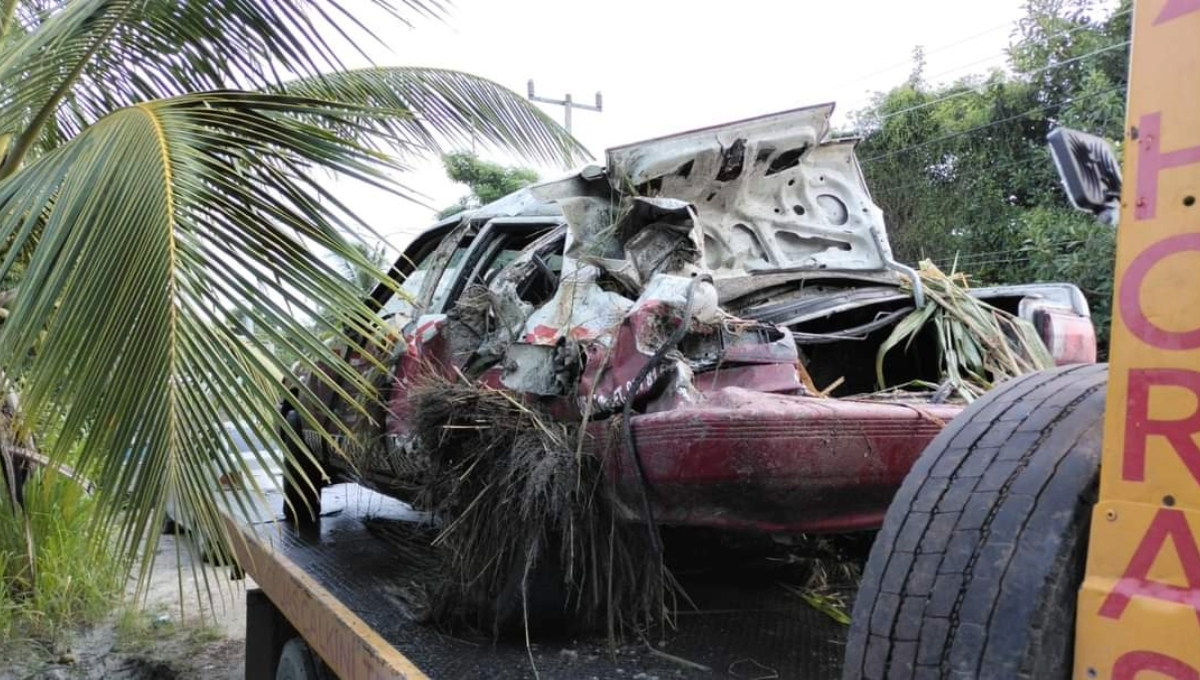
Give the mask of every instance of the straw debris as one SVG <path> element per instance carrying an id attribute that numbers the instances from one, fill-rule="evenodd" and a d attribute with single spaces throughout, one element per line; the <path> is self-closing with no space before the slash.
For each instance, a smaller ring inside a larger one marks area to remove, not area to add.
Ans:
<path id="1" fill-rule="evenodd" d="M 431 375 L 412 390 L 410 400 L 419 445 L 411 455 L 422 457 L 424 471 L 416 504 L 432 511 L 440 524 L 433 543 L 443 564 L 439 578 L 428 586 L 429 616 L 436 621 L 490 629 L 495 633 L 547 618 L 595 629 L 605 627 L 612 639 L 666 616 L 673 582 L 650 546 L 645 527 L 619 522 L 600 460 L 581 444 L 579 425 L 561 422 L 503 392 L 468 381 Z"/>
<path id="2" fill-rule="evenodd" d="M 971 402 L 1001 381 L 1035 371 L 1052 368 L 1055 362 L 1031 323 L 971 296 L 966 276 L 961 273 L 946 274 L 929 261 L 922 261 L 918 272 L 923 284 L 926 302 L 899 322 L 879 349 L 876 364 L 877 381 L 881 390 L 887 388 L 883 367 L 887 353 L 902 343 L 906 351 L 922 331 L 931 327 L 936 334 L 944 382 L 961 398 Z"/>

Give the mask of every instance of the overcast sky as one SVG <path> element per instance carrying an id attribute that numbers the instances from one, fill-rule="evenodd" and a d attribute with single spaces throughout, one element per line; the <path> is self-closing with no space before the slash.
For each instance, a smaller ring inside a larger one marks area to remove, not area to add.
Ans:
<path id="1" fill-rule="evenodd" d="M 1016 20 L 1023 16 L 1022 0 L 842 0 L 833 3 L 808 0 L 745 0 L 704 3 L 679 0 L 606 0 L 600 3 L 565 0 L 456 0 L 445 23 L 417 19 L 411 29 L 399 25 L 382 35 L 387 46 L 368 46 L 369 55 L 378 65 L 418 65 L 457 69 L 484 76 L 524 95 L 527 79 L 534 78 L 538 95 L 557 98 L 570 91 L 577 101 L 591 103 L 597 89 L 604 94 L 604 113 L 575 111 L 574 132 L 599 161 L 605 148 L 670 133 L 828 101 L 837 101 L 840 121 L 846 113 L 864 105 L 873 91 L 883 90 L 903 80 L 910 70 L 912 49 L 919 44 L 927 49 L 927 76 L 936 83 L 1003 65 Z M 421 206 L 344 185 L 341 191 L 397 250 L 434 221 L 431 211 Z M 430 204 L 442 208 L 467 191 L 446 179 L 439 164 L 433 160 L 400 178 L 407 186 L 428 195 Z M 566 172 L 566 168 L 537 168 L 546 179 Z M 544 106 L 547 113 L 561 121 L 562 107 Z M 511 160 L 480 148 L 481 155 L 504 161 Z M 350 66 L 364 63 L 347 53 Z M 371 20 L 373 27 L 395 24 Z"/>

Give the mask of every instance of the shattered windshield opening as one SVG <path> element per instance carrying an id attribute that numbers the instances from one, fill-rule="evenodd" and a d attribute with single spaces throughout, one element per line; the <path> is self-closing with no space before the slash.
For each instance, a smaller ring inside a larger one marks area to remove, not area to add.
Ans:
<path id="1" fill-rule="evenodd" d="M 406 278 L 400 288 L 401 293 L 392 295 L 381 310 L 381 316 L 386 320 L 398 319 L 394 324 L 401 326 L 414 318 L 414 303 L 419 295 L 435 256 L 431 253 L 422 260 Z M 435 306 L 448 295 L 449 289 L 456 277 L 468 247 L 464 246 L 454 252 L 437 286 L 431 305 Z"/>

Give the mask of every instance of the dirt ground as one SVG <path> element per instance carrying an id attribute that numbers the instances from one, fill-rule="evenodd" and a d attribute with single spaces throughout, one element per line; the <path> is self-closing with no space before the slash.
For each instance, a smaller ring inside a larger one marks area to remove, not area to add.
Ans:
<path id="1" fill-rule="evenodd" d="M 95 628 L 76 633 L 56 648 L 31 653 L 29 662 L 0 669 L 0 680 L 96 680 L 111 678 L 119 680 L 169 680 L 191 678 L 219 680 L 241 680 L 244 676 L 245 591 L 255 585 L 249 580 L 231 581 L 230 570 L 207 566 L 188 550 L 188 539 L 165 535 L 162 539 L 144 603 L 126 608 Z"/>

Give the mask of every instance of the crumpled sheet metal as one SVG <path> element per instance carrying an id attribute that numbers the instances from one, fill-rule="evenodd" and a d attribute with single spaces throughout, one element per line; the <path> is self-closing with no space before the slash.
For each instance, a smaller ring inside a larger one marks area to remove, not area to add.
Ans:
<path id="1" fill-rule="evenodd" d="M 556 347 L 564 342 L 615 343 L 619 325 L 630 316 L 681 317 L 694 278 L 710 279 L 695 283 L 691 321 L 710 327 L 732 318 L 718 304 L 718 288 L 711 279 L 815 269 L 885 272 L 892 258 L 883 231 L 882 213 L 871 200 L 855 158 L 852 140 L 828 140 L 831 103 L 691 132 L 608 150 L 608 178 L 614 194 L 562 196 L 555 199 L 567 225 L 562 282 L 553 299 L 532 313 L 526 321 L 521 343 Z M 512 352 L 505 366 L 505 385 L 551 387 L 550 375 L 534 376 L 525 373 L 558 370 L 550 355 Z M 635 338 L 637 352 L 651 355 L 666 337 L 642 332 Z"/>
<path id="2" fill-rule="evenodd" d="M 593 343 L 608 347 L 616 341 L 618 329 L 627 318 L 657 319 L 662 323 L 641 323 L 634 339 L 637 352 L 651 356 L 668 337 L 667 326 L 683 316 L 691 290 L 691 321 L 713 326 L 730 316 L 719 308 L 715 286 L 706 278 L 698 280 L 706 272 L 695 212 L 689 203 L 673 199 L 636 197 L 623 203 L 618 217 L 612 208 L 596 198 L 578 198 L 561 201 L 568 228 L 561 282 L 553 298 L 528 316 L 520 343 L 510 346 L 504 363 L 502 383 L 511 388 L 543 395 L 561 393 L 563 369 L 556 353 L 528 350 L 528 346 L 560 347 L 565 343 Z M 599 279 L 606 275 L 638 297 L 636 301 L 600 286 Z M 689 392 L 678 384 L 672 391 L 682 394 Z M 677 379 L 690 383 L 690 373 Z"/>
<path id="3" fill-rule="evenodd" d="M 561 282 L 552 299 L 528 316 L 523 333 L 523 341 L 532 344 L 553 345 L 563 339 L 610 341 L 617 325 L 642 300 L 664 294 L 681 307 L 689 280 L 676 274 L 701 274 L 704 268 L 698 265 L 700 243 L 696 235 L 694 213 L 688 203 L 666 199 L 634 199 L 620 219 L 614 222 L 613 211 L 602 200 L 576 197 L 561 202 L 568 228 Z M 627 288 L 641 293 L 638 303 L 616 292 L 602 289 L 597 281 L 605 272 Z M 715 318 L 715 291 L 703 292 L 705 318 Z M 660 275 L 681 280 L 650 286 Z M 662 238 L 647 238 L 647 234 L 660 234 Z"/>
<path id="4" fill-rule="evenodd" d="M 479 285 L 469 286 L 460 297 L 453 313 L 475 334 L 474 329 L 492 326 L 492 332 L 486 335 L 473 350 L 477 355 L 498 359 L 512 343 L 518 341 L 526 321 L 533 311 L 533 306 L 521 300 L 517 292 L 515 283 L 507 280 L 489 288 Z"/>
<path id="5" fill-rule="evenodd" d="M 632 264 L 640 289 L 659 273 L 686 274 L 697 275 L 706 271 L 702 264 L 703 243 L 696 225 L 696 215 L 690 203 L 675 199 L 635 197 L 629 202 L 627 210 L 615 227 L 617 239 L 621 242 L 626 261 Z"/>
<path id="6" fill-rule="evenodd" d="M 853 153 L 854 140 L 827 141 L 832 103 L 620 147 L 608 151 L 608 170 L 615 187 L 631 185 L 644 194 L 671 198 L 693 204 L 702 228 L 705 263 L 715 277 L 803 268 L 870 270 L 883 270 L 891 256 L 887 242 L 877 242 L 871 229 L 883 230 L 882 214 L 870 198 Z"/>
<path id="7" fill-rule="evenodd" d="M 575 268 L 569 275 L 565 272 L 555 296 L 547 303 L 533 312 L 526 320 L 522 340 L 528 344 L 554 345 L 566 337 L 576 341 L 600 339 L 611 333 L 612 329 L 624 318 L 633 305 L 632 301 L 616 293 L 601 289 L 595 282 L 600 272 L 598 267 L 589 265 Z"/>

